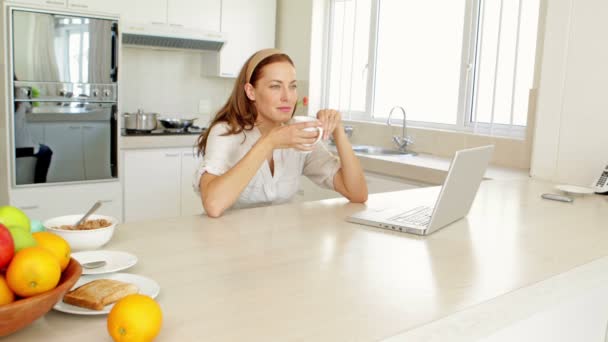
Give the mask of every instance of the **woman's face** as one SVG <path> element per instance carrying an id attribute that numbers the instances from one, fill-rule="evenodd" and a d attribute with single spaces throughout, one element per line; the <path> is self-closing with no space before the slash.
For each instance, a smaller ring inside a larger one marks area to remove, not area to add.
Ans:
<path id="1" fill-rule="evenodd" d="M 276 123 L 282 123 L 288 121 L 291 117 L 295 107 L 297 100 L 296 72 L 294 67 L 289 62 L 278 62 L 265 65 L 261 71 L 261 76 L 257 81 L 255 86 L 247 85 L 245 87 L 248 98 L 253 101 L 258 113 L 258 120 Z"/>

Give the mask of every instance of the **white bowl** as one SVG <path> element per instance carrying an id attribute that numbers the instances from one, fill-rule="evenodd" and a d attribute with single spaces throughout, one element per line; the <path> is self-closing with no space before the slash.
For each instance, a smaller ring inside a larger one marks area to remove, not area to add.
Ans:
<path id="1" fill-rule="evenodd" d="M 110 221 L 112 224 L 108 227 L 86 230 L 68 230 L 57 228 L 63 225 L 74 225 L 84 214 L 77 214 L 75 215 L 67 215 L 49 219 L 43 222 L 45 229 L 62 237 L 69 243 L 72 251 L 97 249 L 108 243 L 114 233 L 115 227 L 118 222 L 116 218 L 109 216 L 99 215 L 93 214 L 86 220 L 103 219 Z"/>

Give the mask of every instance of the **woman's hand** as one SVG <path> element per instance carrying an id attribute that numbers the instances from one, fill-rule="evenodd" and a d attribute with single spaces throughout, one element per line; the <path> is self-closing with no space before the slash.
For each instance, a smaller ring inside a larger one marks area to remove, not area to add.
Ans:
<path id="1" fill-rule="evenodd" d="M 322 109 L 317 114 L 317 119 L 322 123 L 323 131 L 323 139 L 326 140 L 332 135 L 336 129 L 342 129 L 342 123 L 341 114 L 337 110 L 329 109 Z"/>
<path id="2" fill-rule="evenodd" d="M 307 122 L 303 122 L 275 127 L 266 136 L 272 144 L 273 147 L 278 149 L 293 148 L 302 151 L 312 151 L 314 148 L 314 144 L 318 136 L 318 130 L 303 130 L 307 128 L 321 127 L 322 123 L 319 121 L 309 121 Z"/>

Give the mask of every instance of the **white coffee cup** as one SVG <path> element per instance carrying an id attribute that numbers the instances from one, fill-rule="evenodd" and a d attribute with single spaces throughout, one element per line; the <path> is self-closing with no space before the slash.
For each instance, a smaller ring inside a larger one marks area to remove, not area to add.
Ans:
<path id="1" fill-rule="evenodd" d="M 294 124 L 304 122 L 313 122 L 317 121 L 317 119 L 313 117 L 309 116 L 294 116 L 289 120 L 288 124 Z M 323 135 L 323 128 L 321 127 L 307 127 L 309 128 L 305 128 L 302 130 L 309 131 L 318 131 L 318 135 L 316 141 L 311 144 L 305 144 L 304 146 L 310 147 L 313 146 L 318 143 L 322 139 Z M 312 151 L 304 151 L 304 152 L 308 153 Z"/>

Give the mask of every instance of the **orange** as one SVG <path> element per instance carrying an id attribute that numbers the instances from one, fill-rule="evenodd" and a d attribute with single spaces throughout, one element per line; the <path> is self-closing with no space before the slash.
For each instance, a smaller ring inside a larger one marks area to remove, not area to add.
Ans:
<path id="1" fill-rule="evenodd" d="M 23 249 L 16 253 L 8 267 L 6 274 L 6 278 L 9 288 L 16 294 L 22 297 L 28 297 L 51 290 L 56 287 L 60 279 L 61 271 L 59 263 L 56 257 L 44 248 L 36 246 Z"/>
<path id="2" fill-rule="evenodd" d="M 8 286 L 5 279 L 3 275 L 0 274 L 0 306 L 11 303 L 15 300 L 14 294 L 13 293 Z"/>
<path id="3" fill-rule="evenodd" d="M 110 335 L 114 341 L 126 342 L 129 341 L 146 342 L 151 341 L 156 337 L 160 330 L 162 323 L 162 312 L 160 306 L 149 296 L 138 294 L 133 294 L 125 297 L 117 302 L 110 312 L 107 319 L 107 328 Z"/>
<path id="4" fill-rule="evenodd" d="M 46 232 L 36 232 L 32 234 L 33 238 L 37 241 L 39 247 L 42 247 L 46 249 L 58 259 L 61 269 L 61 271 L 65 270 L 70 260 L 70 247 L 66 240 L 59 236 L 53 233 L 44 231 Z"/>

